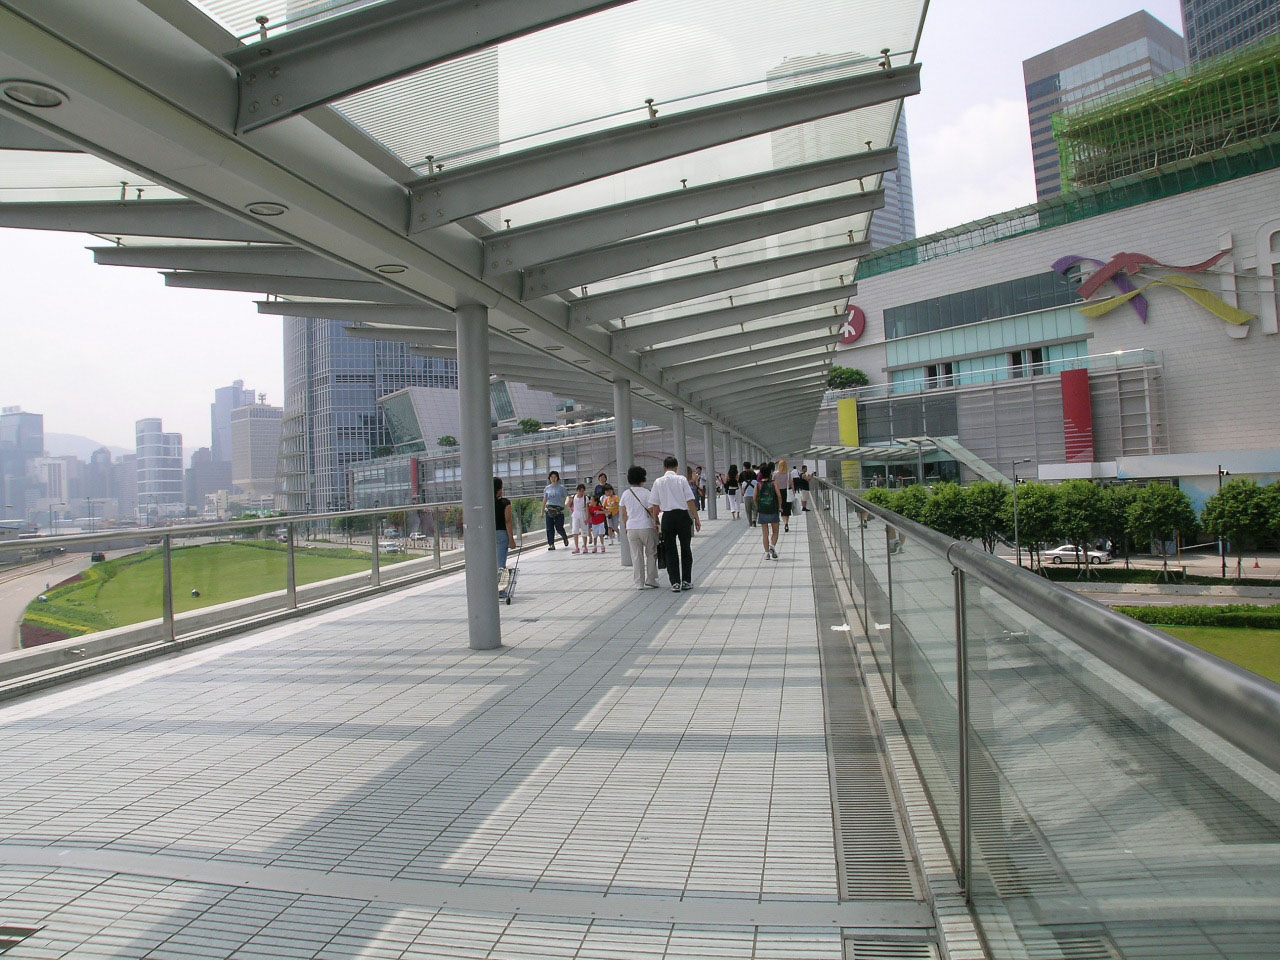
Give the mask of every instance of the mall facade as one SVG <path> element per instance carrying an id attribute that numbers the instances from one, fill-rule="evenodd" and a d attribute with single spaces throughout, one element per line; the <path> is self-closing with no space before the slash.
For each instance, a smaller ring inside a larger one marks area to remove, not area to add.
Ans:
<path id="1" fill-rule="evenodd" d="M 872 385 L 841 396 L 852 404 L 827 404 L 814 442 L 873 445 L 926 436 L 951 438 L 1004 473 L 1055 480 L 1079 477 L 1111 481 L 1176 480 L 1198 505 L 1218 488 L 1219 470 L 1268 482 L 1280 476 L 1280 350 L 1276 285 L 1280 253 L 1280 156 L 1274 144 L 1202 164 L 1161 171 L 1058 198 L 874 253 L 860 262 L 857 296 L 850 303 L 860 322 L 847 328 L 835 363 L 867 372 Z M 925 466 L 925 478 L 947 475 L 943 463 Z M 884 468 L 864 463 L 863 480 Z"/>

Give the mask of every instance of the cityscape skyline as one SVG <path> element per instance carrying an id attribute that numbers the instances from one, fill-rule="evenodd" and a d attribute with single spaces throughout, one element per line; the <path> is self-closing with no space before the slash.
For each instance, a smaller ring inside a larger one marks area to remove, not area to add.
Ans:
<path id="1" fill-rule="evenodd" d="M 281 319 L 257 314 L 252 295 L 165 287 L 154 271 L 95 266 L 86 248 L 97 242 L 87 235 L 0 229 L 0 249 L 8 268 L 5 341 L 12 352 L 40 362 L 21 364 L 7 376 L 1 403 L 44 414 L 50 432 L 80 434 L 110 446 L 131 447 L 136 420 L 159 415 L 171 431 L 182 433 L 188 451 L 211 445 L 208 403 L 214 389 L 242 378 L 277 404 L 284 401 Z M 908 104 L 918 234 L 922 234 L 1035 201 L 1035 193 L 1021 60 L 1143 8 L 1181 33 L 1181 14 L 1178 0 L 1113 5 L 1094 0 L 1078 3 L 1066 28 L 1047 0 L 1031 3 L 990 3 L 986 16 L 977 19 L 955 5 L 936 5 L 919 52 L 926 71 L 922 93 Z M 991 22 L 1001 22 L 999 56 L 974 53 L 989 49 Z M 930 69 L 948 83 L 930 83 Z"/>

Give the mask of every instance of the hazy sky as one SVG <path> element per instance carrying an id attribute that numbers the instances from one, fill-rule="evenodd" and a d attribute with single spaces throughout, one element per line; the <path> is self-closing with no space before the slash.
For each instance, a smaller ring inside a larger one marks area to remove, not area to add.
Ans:
<path id="1" fill-rule="evenodd" d="M 214 388 L 241 379 L 276 403 L 283 402 L 280 319 L 257 315 L 252 296 L 166 288 L 154 270 L 94 266 L 86 248 L 102 242 L 89 236 L 0 229 L 0 262 L 3 266 L 0 329 L 4 365 L 0 402 L 44 414 L 46 431 L 86 435 L 102 443 L 132 448 L 135 420 L 160 415 L 167 429 L 182 432 L 187 452 L 210 443 L 209 408 Z M 1180 5 L 1174 0 L 1141 3 L 1076 0 L 1068 8 L 1056 0 L 932 0 L 922 39 L 923 92 L 907 104 L 918 232 L 923 234 L 1035 201 L 1021 60 L 1142 8 L 1181 33 Z"/>

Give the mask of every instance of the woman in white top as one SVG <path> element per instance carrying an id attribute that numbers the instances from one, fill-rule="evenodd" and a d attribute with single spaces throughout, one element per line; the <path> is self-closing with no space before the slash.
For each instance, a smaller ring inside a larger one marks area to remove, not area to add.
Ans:
<path id="1" fill-rule="evenodd" d="M 636 589 L 658 588 L 658 572 L 656 552 L 657 540 L 656 522 L 658 510 L 650 492 L 643 485 L 647 477 L 647 471 L 641 466 L 631 466 L 627 472 L 628 489 L 620 497 L 620 508 L 632 557 L 633 578 Z"/>

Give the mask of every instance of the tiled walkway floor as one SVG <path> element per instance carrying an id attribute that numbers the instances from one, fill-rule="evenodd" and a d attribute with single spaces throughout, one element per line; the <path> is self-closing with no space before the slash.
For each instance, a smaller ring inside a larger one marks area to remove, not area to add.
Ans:
<path id="1" fill-rule="evenodd" d="M 779 563 L 764 561 L 756 529 L 720 520 L 695 539 L 695 591 L 635 591 L 615 552 L 595 556 L 537 550 L 524 557 L 517 601 L 502 609 L 505 648 L 485 653 L 468 650 L 462 578 L 412 588 L 0 708 L 5 760 L 0 777 L 0 923 L 44 926 L 5 957 L 195 957 L 841 957 L 841 931 L 926 923 L 920 904 L 839 903 L 813 596 L 803 519 L 782 540 Z"/>

